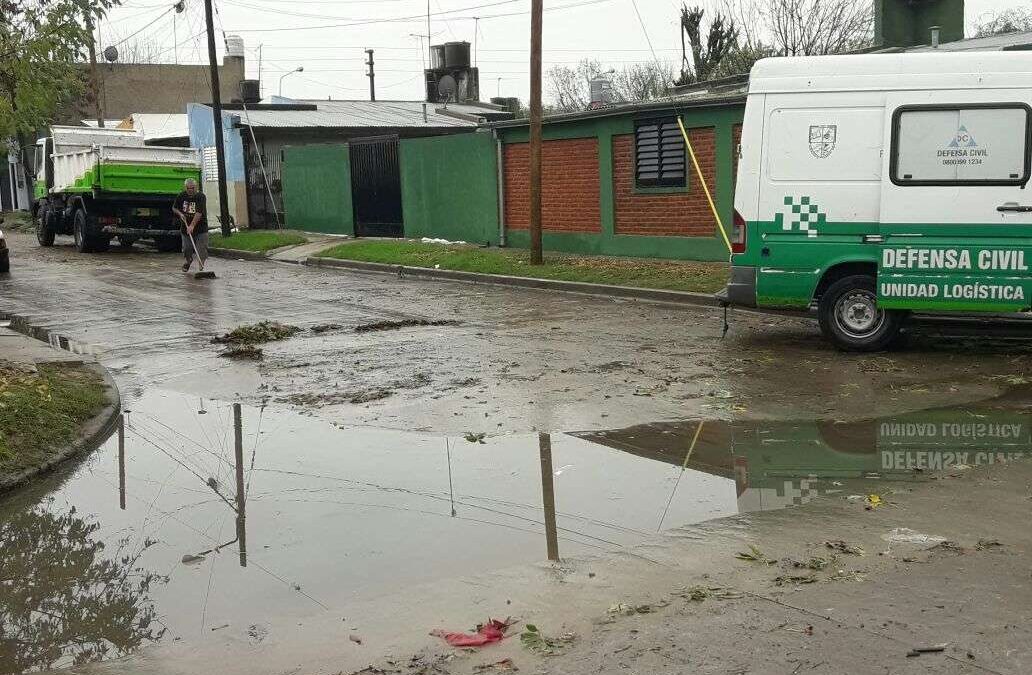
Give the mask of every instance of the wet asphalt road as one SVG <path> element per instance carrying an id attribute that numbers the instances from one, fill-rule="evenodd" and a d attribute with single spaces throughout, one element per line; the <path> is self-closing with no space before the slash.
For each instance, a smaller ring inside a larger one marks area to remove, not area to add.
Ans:
<path id="1" fill-rule="evenodd" d="M 201 672 L 226 653 L 238 654 L 225 672 L 294 672 L 289 664 L 308 663 L 304 672 L 339 672 L 344 653 L 355 668 L 368 661 L 347 636 L 360 634 L 381 647 L 411 609 L 407 589 L 441 587 L 419 626 L 401 630 L 408 641 L 434 622 L 453 625 L 509 605 L 503 596 L 468 613 L 486 595 L 510 592 L 509 586 L 542 584 L 522 567 L 496 589 L 499 569 L 543 560 L 551 522 L 564 566 L 545 569 L 544 596 L 557 591 L 584 555 L 614 555 L 639 562 L 668 589 L 676 578 L 655 571 L 655 533 L 719 517 L 805 505 L 817 498 L 869 493 L 871 476 L 887 477 L 901 494 L 926 478 L 920 470 L 971 465 L 985 472 L 1032 449 L 1026 416 L 1032 349 L 1023 339 L 952 337 L 932 329 L 918 331 L 906 351 L 867 356 L 839 354 L 821 340 L 814 321 L 793 317 L 737 313 L 724 340 L 719 311 L 526 290 L 304 268 L 296 265 L 213 260 L 219 279 L 199 282 L 178 272 L 179 258 L 143 249 L 83 257 L 66 245 L 42 250 L 26 235 L 13 235 L 14 272 L 0 281 L 0 311 L 23 318 L 76 350 L 94 353 L 116 376 L 127 412 L 123 467 L 116 439 L 0 503 L 0 567 L 21 565 L 35 597 L 3 599 L 18 608 L 45 601 L 64 611 L 75 640 L 50 644 L 46 620 L 24 613 L 12 632 L 60 652 L 14 651 L 23 668 L 67 665 L 104 645 L 110 657 L 140 651 L 129 672 Z M 267 344 L 263 360 L 239 362 L 220 357 L 212 336 L 267 318 L 303 328 L 289 340 Z M 614 600 L 604 584 L 561 611 L 573 622 Z M 451 320 L 455 325 L 355 333 L 363 323 L 408 319 Z M 241 452 L 234 447 L 234 402 L 241 402 Z M 51 574 L 73 559 L 90 561 L 72 574 Z M 110 591 L 95 614 L 97 584 Z M 481 570 L 497 575 L 470 582 L 467 575 Z M 964 404 L 1000 395 L 992 406 Z M 637 568 L 628 584 L 637 589 L 643 570 Z"/>
<path id="2" fill-rule="evenodd" d="M 803 318 L 733 312 L 731 332 L 722 340 L 719 310 L 587 297 L 569 294 L 316 269 L 284 264 L 213 260 L 219 279 L 199 282 L 178 272 L 179 258 L 144 248 L 83 256 L 61 240 L 55 248 L 41 249 L 30 235 L 13 234 L 12 275 L 0 280 L 0 312 L 16 314 L 71 340 L 74 347 L 96 353 L 113 372 L 128 400 L 154 386 L 200 396 L 291 406 L 336 423 L 455 433 L 470 431 L 493 434 L 538 430 L 604 429 L 665 420 L 730 417 L 855 419 L 986 398 L 1003 392 L 1014 377 L 1032 371 L 1032 343 L 1025 340 L 940 337 L 933 332 L 913 339 L 906 351 L 877 355 L 839 354 L 822 340 L 814 321 Z M 221 332 L 267 318 L 307 329 L 287 341 L 265 345 L 265 359 L 256 363 L 223 359 L 210 339 Z M 409 319 L 455 319 L 459 325 L 418 327 L 359 334 L 352 329 L 371 321 Z M 335 327 L 317 334 L 308 329 L 327 323 Z"/>

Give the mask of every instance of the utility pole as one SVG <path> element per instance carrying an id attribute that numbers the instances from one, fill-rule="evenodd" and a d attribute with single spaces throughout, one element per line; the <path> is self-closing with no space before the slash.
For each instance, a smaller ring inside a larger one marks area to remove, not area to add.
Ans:
<path id="1" fill-rule="evenodd" d="M 204 0 L 212 99 L 212 108 L 214 127 L 221 229 L 221 234 L 226 237 L 231 236 L 226 178 L 225 155 L 218 64 L 216 58 L 216 47 L 213 22 L 212 0 Z"/>
<path id="2" fill-rule="evenodd" d="M 531 9 L 530 100 L 529 160 L 530 164 L 530 204 L 529 223 L 531 258 L 531 265 L 539 265 L 543 263 L 542 250 L 541 158 L 542 146 L 542 101 L 541 97 L 542 77 L 542 24 L 543 0 L 532 0 Z"/>
<path id="3" fill-rule="evenodd" d="M 105 128 L 104 118 L 105 112 L 102 105 L 100 91 L 98 84 L 98 76 L 95 41 L 96 41 L 93 19 L 91 17 L 87 19 L 87 26 L 90 32 L 90 38 L 88 42 L 88 52 L 90 63 L 90 84 L 92 96 L 94 100 L 94 110 L 98 123 L 99 128 Z"/>
<path id="4" fill-rule="evenodd" d="M 365 49 L 368 56 L 368 60 L 366 64 L 368 68 L 367 76 L 369 79 L 370 101 L 375 101 L 375 83 L 374 60 L 374 49 Z"/>
<path id="5" fill-rule="evenodd" d="M 554 484 L 554 477 L 550 434 L 539 432 L 539 444 L 540 464 L 542 480 L 542 490 L 547 557 L 549 561 L 559 561 Z"/>

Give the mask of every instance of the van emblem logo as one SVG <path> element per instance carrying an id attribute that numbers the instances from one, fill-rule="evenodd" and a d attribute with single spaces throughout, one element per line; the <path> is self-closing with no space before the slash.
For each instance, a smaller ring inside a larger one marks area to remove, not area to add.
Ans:
<path id="1" fill-rule="evenodd" d="M 966 148 L 978 147 L 978 146 L 973 137 L 963 124 L 961 125 L 952 141 L 948 145 L 948 147 L 953 148 L 963 147 Z"/>
<path id="2" fill-rule="evenodd" d="M 837 125 L 811 125 L 809 128 L 809 148 L 812 155 L 817 158 L 822 159 L 829 157 L 834 149 L 836 144 L 837 136 Z"/>

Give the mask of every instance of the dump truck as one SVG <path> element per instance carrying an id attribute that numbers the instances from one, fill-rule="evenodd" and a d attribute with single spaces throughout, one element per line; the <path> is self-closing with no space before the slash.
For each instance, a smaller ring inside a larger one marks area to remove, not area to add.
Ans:
<path id="1" fill-rule="evenodd" d="M 174 221 L 171 206 L 174 197 L 182 190 L 184 181 L 190 178 L 200 181 L 200 158 L 196 149 L 175 147 L 147 146 L 138 130 L 65 126 L 52 126 L 36 146 L 36 172 L 33 212 L 39 245 L 53 246 L 56 235 L 72 235 L 79 252 L 101 252 L 107 250 L 115 236 L 124 247 L 138 240 L 150 239 L 160 251 L 174 251 L 180 246 L 179 224 Z"/>

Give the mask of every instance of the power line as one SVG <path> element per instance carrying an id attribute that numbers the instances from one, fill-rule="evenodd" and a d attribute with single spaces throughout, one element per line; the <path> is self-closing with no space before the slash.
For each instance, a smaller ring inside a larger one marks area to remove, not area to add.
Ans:
<path id="1" fill-rule="evenodd" d="M 631 0 L 635 12 L 652 55 L 658 66 L 659 60 L 650 37 L 645 23 L 637 5 L 637 0 Z"/>
<path id="2" fill-rule="evenodd" d="M 233 31 L 237 33 L 246 32 L 250 33 L 263 32 L 280 32 L 363 26 L 382 23 L 421 22 L 425 20 L 426 14 L 384 19 L 373 19 L 341 24 L 325 24 L 309 26 L 269 28 L 238 28 Z M 514 16 L 527 15 L 530 11 L 516 11 L 518 12 L 500 13 L 483 16 L 467 16 L 451 17 L 456 20 L 482 20 Z M 556 11 L 611 2 L 614 0 L 583 0 L 583 1 L 547 8 L 543 11 Z M 479 5 L 448 11 L 453 12 L 474 10 L 500 3 L 493 3 L 486 5 Z M 504 0 L 508 2 L 512 0 Z"/>
<path id="3" fill-rule="evenodd" d="M 115 47 L 125 43 L 132 38 L 141 33 L 174 10 L 176 6 L 173 4 L 168 7 L 165 12 L 163 12 L 154 19 L 136 31 L 110 46 Z"/>
<path id="4" fill-rule="evenodd" d="M 415 19 L 424 20 L 427 14 L 413 15 L 402 17 L 379 19 L 357 19 L 353 17 L 331 16 L 323 14 L 316 14 L 277 9 L 253 5 L 235 0 L 224 0 L 225 4 L 272 13 L 305 18 L 314 18 L 345 21 L 349 22 L 358 21 L 364 23 L 371 23 L 405 21 Z M 481 5 L 448 10 L 441 10 L 431 13 L 431 16 L 440 16 L 477 9 L 521 2 L 523 0 L 495 0 L 497 1 Z"/>
<path id="5" fill-rule="evenodd" d="M 359 50 L 367 48 L 373 48 L 377 50 L 387 50 L 410 51 L 413 47 L 407 46 L 353 45 L 329 45 L 325 46 L 311 45 L 300 45 L 296 46 L 282 45 L 273 45 L 265 44 L 263 49 L 287 49 L 291 50 L 302 49 L 332 50 L 337 49 L 354 49 Z M 622 52 L 651 52 L 646 48 L 605 48 L 586 47 L 582 48 L 549 48 L 544 52 L 599 53 Z M 479 52 L 507 52 L 526 53 L 526 48 L 479 48 Z M 680 52 L 680 48 L 661 48 L 655 51 L 663 51 Z"/>

